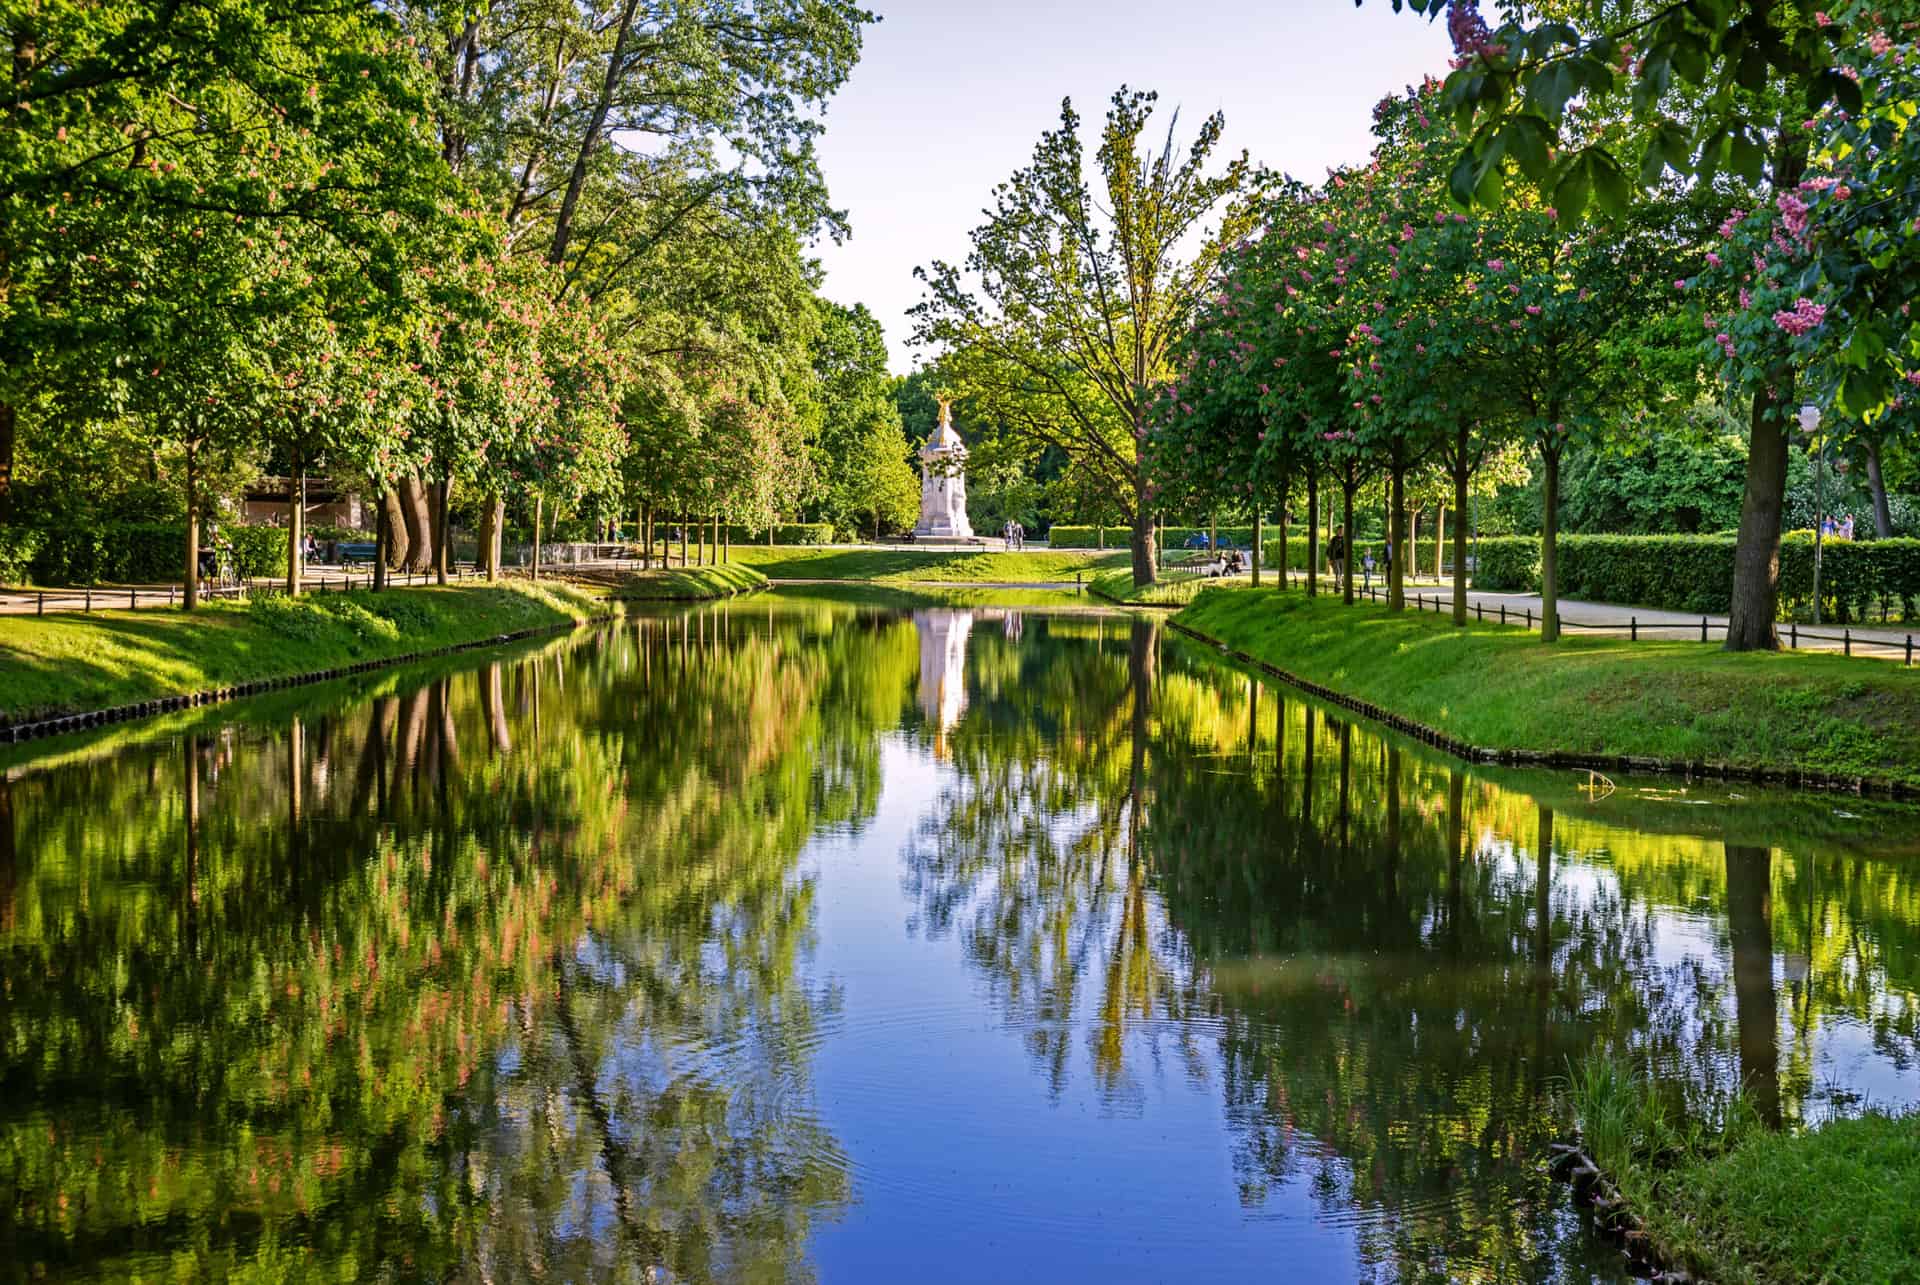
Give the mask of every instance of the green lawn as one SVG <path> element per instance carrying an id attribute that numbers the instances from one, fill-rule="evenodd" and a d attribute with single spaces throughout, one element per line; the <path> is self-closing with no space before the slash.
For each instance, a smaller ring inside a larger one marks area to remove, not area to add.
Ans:
<path id="1" fill-rule="evenodd" d="M 607 589 L 612 597 L 625 601 L 690 601 L 714 599 L 765 588 L 769 584 L 766 577 L 750 567 L 735 563 L 714 566 L 662 569 L 585 570 L 568 572 L 569 578 Z"/>
<path id="2" fill-rule="evenodd" d="M 1881 662 L 1804 652 L 1729 654 L 1712 645 L 1575 637 L 1550 646 L 1518 627 L 1476 626 L 1456 630 L 1445 617 L 1360 604 L 1347 609 L 1328 596 L 1310 600 L 1300 591 L 1210 588 L 1174 619 L 1294 675 L 1425 724 L 1477 747 L 1651 757 L 1775 770 L 1807 770 L 1920 785 L 1920 673 Z"/>
<path id="3" fill-rule="evenodd" d="M 383 593 L 317 594 L 207 604 L 193 614 L 163 609 L 0 617 L 0 719 L 20 720 L 95 709 L 422 652 L 523 630 L 581 622 L 606 609 L 603 600 L 561 582 L 516 582 L 391 589 Z"/>
<path id="4" fill-rule="evenodd" d="M 1871 1112 L 1789 1132 L 1769 1129 L 1744 1097 L 1711 1103 L 1687 1102 L 1674 1086 L 1658 1089 L 1612 1062 L 1596 1058 L 1579 1066 L 1570 1087 L 1586 1151 L 1616 1186 L 1627 1207 L 1639 1218 L 1660 1261 L 1723 1285 L 1796 1285 L 1807 1282 L 1853 1285 L 1920 1280 L 1920 1115 Z"/>
<path id="5" fill-rule="evenodd" d="M 1093 593 L 1111 602 L 1130 605 L 1163 606 L 1180 606 L 1191 602 L 1212 581 L 1195 573 L 1162 570 L 1158 582 L 1145 586 L 1136 586 L 1130 569 L 1124 568 L 1094 576 L 1090 586 Z"/>
<path id="6" fill-rule="evenodd" d="M 773 578 L 866 581 L 899 584 L 918 582 L 1026 584 L 1074 581 L 1076 573 L 1089 576 L 1095 571 L 1128 565 L 1128 554 L 1123 551 L 1028 551 L 1005 553 L 921 550 L 909 547 L 894 549 L 839 549 L 803 546 L 767 546 L 734 545 L 728 554 L 733 563 L 753 567 Z"/>

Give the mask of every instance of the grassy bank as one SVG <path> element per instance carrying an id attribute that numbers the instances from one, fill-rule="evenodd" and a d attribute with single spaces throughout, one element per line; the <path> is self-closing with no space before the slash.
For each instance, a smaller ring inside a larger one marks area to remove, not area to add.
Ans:
<path id="1" fill-rule="evenodd" d="M 769 584 L 768 578 L 752 568 L 735 564 L 668 569 L 598 570 L 568 572 L 569 579 L 606 590 L 612 598 L 624 601 L 702 601 L 732 596 L 765 588 Z"/>
<path id="2" fill-rule="evenodd" d="M 1457 630 L 1443 617 L 1307 597 L 1297 590 L 1211 589 L 1174 619 L 1298 677 L 1417 721 L 1477 747 L 1659 758 L 1778 771 L 1812 771 L 1920 786 L 1920 671 L 1808 652 L 1731 654 L 1698 643 L 1573 637 L 1550 647 L 1522 629 L 1472 625 Z"/>
<path id="3" fill-rule="evenodd" d="M 1098 574 L 1090 581 L 1089 588 L 1092 593 L 1109 602 L 1124 605 L 1149 606 L 1182 606 L 1191 602 L 1210 582 L 1208 578 L 1192 573 L 1163 570 L 1157 583 L 1136 587 L 1130 570 L 1123 568 Z"/>
<path id="4" fill-rule="evenodd" d="M 1920 1116 L 1870 1113 L 1788 1133 L 1768 1128 L 1746 1098 L 1689 1103 L 1682 1092 L 1658 1089 L 1609 1061 L 1585 1063 L 1574 1075 L 1571 1094 L 1587 1152 L 1608 1176 L 1645 1231 L 1658 1261 L 1722 1284 L 1781 1285 L 1803 1282 L 1861 1283 L 1920 1279 Z"/>
<path id="5" fill-rule="evenodd" d="M 0 720 L 19 721 L 90 710 L 428 651 L 528 629 L 578 623 L 605 609 L 603 601 L 578 588 L 546 581 L 419 588 L 212 603 L 191 614 L 167 610 L 101 611 L 86 615 L 0 616 Z"/>
<path id="6" fill-rule="evenodd" d="M 906 546 L 898 549 L 839 549 L 804 546 L 777 546 L 735 545 L 728 554 L 734 564 L 750 566 L 775 579 L 807 579 L 865 581 L 896 584 L 923 582 L 1023 585 L 1072 582 L 1076 576 L 1127 565 L 1128 555 L 1122 552 L 1072 551 L 1026 551 L 1007 553 L 921 550 Z"/>

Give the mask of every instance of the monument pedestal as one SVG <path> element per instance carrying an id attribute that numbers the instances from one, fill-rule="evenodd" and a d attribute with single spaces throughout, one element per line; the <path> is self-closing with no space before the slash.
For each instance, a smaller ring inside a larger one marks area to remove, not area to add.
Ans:
<path id="1" fill-rule="evenodd" d="M 972 540 L 974 535 L 966 509 L 964 468 L 967 452 L 951 422 L 950 399 L 940 398 L 939 423 L 919 452 L 923 479 L 920 517 L 914 529 L 916 539 Z"/>

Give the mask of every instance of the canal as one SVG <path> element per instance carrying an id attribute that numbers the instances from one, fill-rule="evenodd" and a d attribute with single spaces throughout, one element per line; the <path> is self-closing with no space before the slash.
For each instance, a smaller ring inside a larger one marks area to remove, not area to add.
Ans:
<path id="1" fill-rule="evenodd" d="M 894 611 L 776 594 L 13 749 L 0 768 L 0 1261 L 9 1277 L 492 1280 L 1615 1281 L 1623 1269 L 1542 1162 L 1572 1127 L 1561 1081 L 1582 1056 L 1609 1052 L 1708 1097 L 1740 1084 L 1783 1125 L 1920 1100 L 1920 813 L 1868 801 L 1464 766 L 1229 666 L 1148 619 L 987 609 Z"/>

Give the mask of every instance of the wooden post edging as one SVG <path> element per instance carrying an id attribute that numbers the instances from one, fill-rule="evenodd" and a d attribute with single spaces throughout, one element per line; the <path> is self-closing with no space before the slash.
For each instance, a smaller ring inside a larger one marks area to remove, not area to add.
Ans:
<path id="1" fill-rule="evenodd" d="M 1601 1231 L 1615 1242 L 1633 1269 L 1633 1274 L 1663 1285 L 1698 1285 L 1691 1273 L 1664 1265 L 1651 1242 L 1643 1221 L 1629 1206 L 1614 1183 L 1583 1149 L 1576 1145 L 1556 1142 L 1549 1145 L 1548 1172 L 1555 1178 L 1570 1183 L 1576 1200 L 1590 1208 Z"/>

